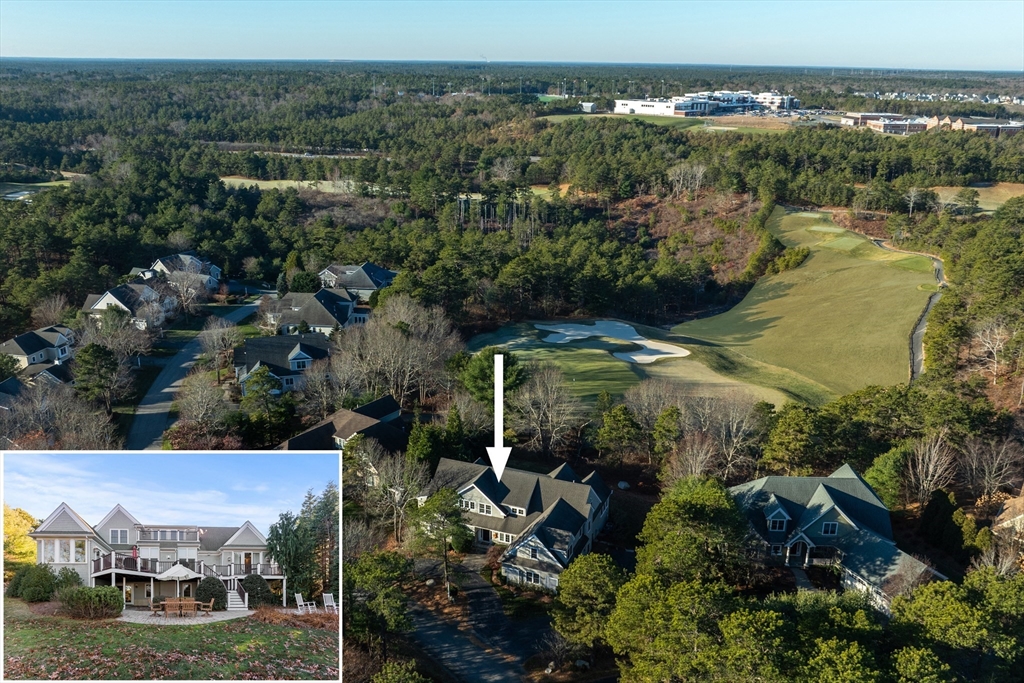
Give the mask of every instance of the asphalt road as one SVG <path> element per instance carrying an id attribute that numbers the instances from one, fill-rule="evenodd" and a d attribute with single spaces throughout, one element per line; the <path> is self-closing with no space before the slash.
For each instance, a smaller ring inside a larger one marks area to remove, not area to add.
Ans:
<path id="1" fill-rule="evenodd" d="M 198 337 L 189 342 L 174 356 L 167 360 L 166 364 L 138 405 L 126 442 L 125 450 L 148 450 L 161 448 L 163 432 L 169 427 L 169 413 L 172 401 L 186 375 L 201 355 L 201 347 Z M 254 302 L 234 309 L 221 317 L 236 324 L 258 310 L 259 302 Z"/>

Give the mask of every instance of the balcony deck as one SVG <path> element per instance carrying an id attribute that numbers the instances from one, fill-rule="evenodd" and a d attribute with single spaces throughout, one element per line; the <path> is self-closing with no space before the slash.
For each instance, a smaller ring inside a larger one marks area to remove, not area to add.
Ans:
<path id="1" fill-rule="evenodd" d="M 204 576 L 214 576 L 222 578 L 235 577 L 242 577 L 252 574 L 257 574 L 269 578 L 284 578 L 283 573 L 279 565 L 271 563 L 255 563 L 207 564 L 201 561 L 191 560 L 161 561 L 144 558 L 135 558 L 128 554 L 113 552 L 92 560 L 92 575 L 97 576 L 113 571 L 149 575 L 157 575 L 177 564 L 183 565 Z"/>

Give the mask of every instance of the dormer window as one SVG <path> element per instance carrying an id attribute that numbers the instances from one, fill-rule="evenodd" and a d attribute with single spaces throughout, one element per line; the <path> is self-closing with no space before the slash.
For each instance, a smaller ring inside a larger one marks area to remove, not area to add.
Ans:
<path id="1" fill-rule="evenodd" d="M 824 522 L 822 528 L 822 536 L 833 536 L 837 535 L 838 527 L 838 522 Z"/>
<path id="2" fill-rule="evenodd" d="M 292 369 L 297 370 L 304 370 L 308 368 L 309 364 L 309 360 L 297 360 L 292 362 Z"/>
<path id="3" fill-rule="evenodd" d="M 769 522 L 769 531 L 778 532 L 785 531 L 786 525 L 786 519 L 770 519 Z"/>

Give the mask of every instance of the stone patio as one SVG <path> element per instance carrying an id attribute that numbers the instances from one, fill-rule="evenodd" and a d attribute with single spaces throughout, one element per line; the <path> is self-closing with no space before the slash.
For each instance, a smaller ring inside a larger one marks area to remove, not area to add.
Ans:
<path id="1" fill-rule="evenodd" d="M 154 616 L 149 609 L 143 610 L 125 609 L 122 614 L 117 620 L 127 622 L 163 626 L 168 625 L 191 626 L 230 620 L 249 616 L 255 613 L 251 610 L 227 611 L 215 611 L 207 615 L 198 615 L 194 617 L 176 617 Z"/>

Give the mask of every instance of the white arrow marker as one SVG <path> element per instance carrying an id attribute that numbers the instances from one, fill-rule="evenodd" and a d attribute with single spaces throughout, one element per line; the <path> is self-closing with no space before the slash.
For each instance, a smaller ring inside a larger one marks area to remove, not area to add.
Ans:
<path id="1" fill-rule="evenodd" d="M 503 445 L 503 435 L 504 431 L 503 416 L 503 355 L 497 353 L 494 357 L 494 446 L 487 449 L 496 477 L 500 481 L 512 449 Z"/>

